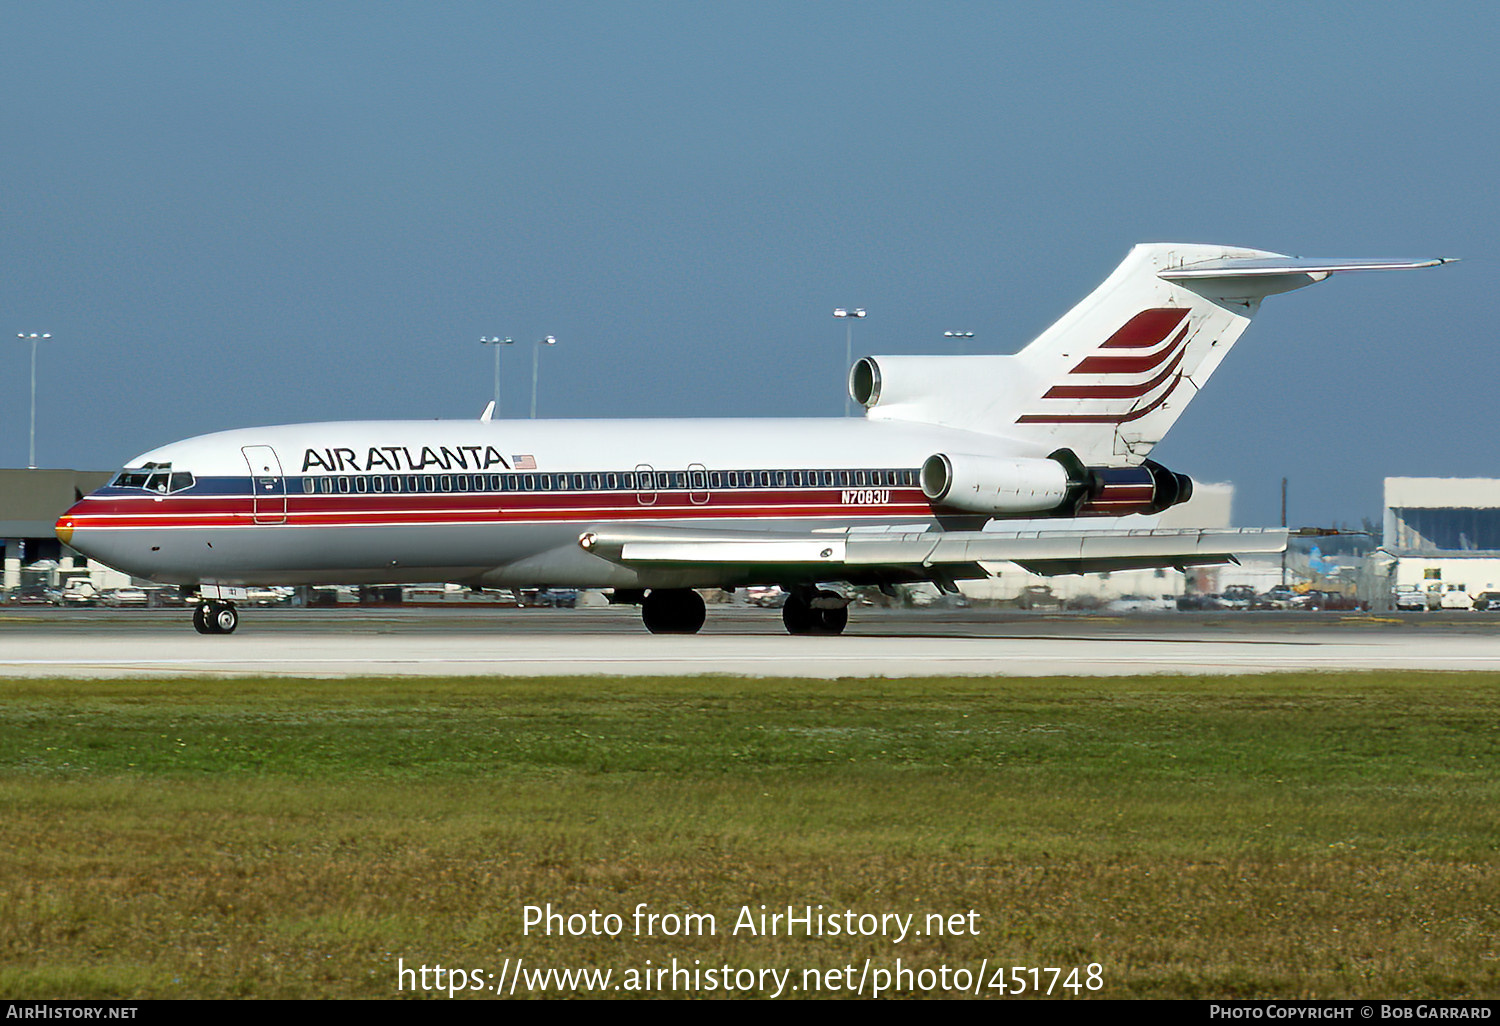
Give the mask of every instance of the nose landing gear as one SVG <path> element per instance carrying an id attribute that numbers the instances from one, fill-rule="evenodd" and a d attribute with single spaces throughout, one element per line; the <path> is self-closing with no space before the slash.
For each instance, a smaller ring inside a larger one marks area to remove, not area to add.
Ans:
<path id="1" fill-rule="evenodd" d="M 238 614 L 233 604 L 219 601 L 206 601 L 195 606 L 193 614 L 193 625 L 199 634 L 228 634 L 234 632 L 238 624 Z"/>

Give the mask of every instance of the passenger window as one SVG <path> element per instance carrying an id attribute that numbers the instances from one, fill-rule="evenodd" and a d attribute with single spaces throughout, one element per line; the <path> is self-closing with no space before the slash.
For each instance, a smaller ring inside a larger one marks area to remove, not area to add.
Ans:
<path id="1" fill-rule="evenodd" d="M 530 492 L 536 489 L 536 476 L 528 474 L 523 476 L 522 481 L 524 490 Z"/>
<path id="2" fill-rule="evenodd" d="M 572 477 L 572 486 L 574 490 L 580 490 L 584 489 L 585 485 L 584 475 L 580 474 L 574 474 Z"/>
<path id="3" fill-rule="evenodd" d="M 385 478 L 380 476 L 374 476 L 371 481 L 373 491 L 379 493 L 384 492 L 385 486 Z"/>
<path id="4" fill-rule="evenodd" d="M 759 471 L 760 483 L 762 487 L 769 487 L 771 484 L 771 473 L 768 471 Z"/>
<path id="5" fill-rule="evenodd" d="M 439 490 L 446 493 L 452 491 L 452 479 L 450 475 L 441 475 L 439 478 Z"/>
<path id="6" fill-rule="evenodd" d="M 785 471 L 777 471 L 774 478 L 776 486 L 781 487 L 785 487 L 787 483 L 787 475 Z"/>
<path id="7" fill-rule="evenodd" d="M 702 471 L 693 471 L 690 476 L 692 487 L 696 490 L 705 490 L 707 487 L 706 473 Z"/>
<path id="8" fill-rule="evenodd" d="M 424 492 L 432 492 L 436 490 L 436 478 L 432 475 L 424 475 L 422 479 L 422 488 Z"/>
<path id="9" fill-rule="evenodd" d="M 589 487 L 593 490 L 599 490 L 601 486 L 601 475 L 597 473 L 589 474 Z"/>
<path id="10" fill-rule="evenodd" d="M 505 489 L 509 491 L 517 491 L 520 487 L 520 476 L 513 474 L 509 474 L 505 476 Z"/>
<path id="11" fill-rule="evenodd" d="M 636 476 L 634 472 L 624 472 L 620 476 L 622 487 L 628 490 L 632 490 L 636 488 Z"/>
<path id="12" fill-rule="evenodd" d="M 709 472 L 709 484 L 710 488 L 715 489 L 722 487 L 722 476 L 721 472 Z"/>
<path id="13" fill-rule="evenodd" d="M 569 482 L 568 475 L 564 474 L 555 475 L 555 482 L 557 490 L 567 490 L 569 486 Z"/>
<path id="14" fill-rule="evenodd" d="M 607 473 L 605 476 L 605 487 L 612 490 L 617 488 L 618 484 L 618 479 L 616 473 Z"/>
<path id="15" fill-rule="evenodd" d="M 340 493 L 349 493 L 351 489 L 350 479 L 347 477 L 341 477 L 337 479 L 338 481 L 338 488 Z"/>

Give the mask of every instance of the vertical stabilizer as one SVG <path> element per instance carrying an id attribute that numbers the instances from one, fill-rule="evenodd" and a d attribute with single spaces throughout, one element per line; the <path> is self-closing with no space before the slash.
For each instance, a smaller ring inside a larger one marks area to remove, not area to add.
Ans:
<path id="1" fill-rule="evenodd" d="M 1008 437 L 1041 454 L 1067 448 L 1091 464 L 1138 465 L 1173 424 L 1227 354 L 1267 296 L 1312 284 L 1337 271 L 1431 266 L 1444 260 L 1326 260 L 1290 257 L 1258 250 L 1187 244 L 1144 244 L 1136 246 L 1103 284 L 1014 356 L 944 357 L 872 357 L 859 361 L 851 372 L 851 390 L 873 419 L 913 420 Z"/>

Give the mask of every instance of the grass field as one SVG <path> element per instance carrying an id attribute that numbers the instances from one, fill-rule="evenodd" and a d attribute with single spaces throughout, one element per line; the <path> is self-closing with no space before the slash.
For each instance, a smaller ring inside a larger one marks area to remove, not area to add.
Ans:
<path id="1" fill-rule="evenodd" d="M 1500 674 L 1331 674 L 1200 678 L 847 680 L 646 679 L 0 682 L 0 997 L 396 997 L 397 963 L 499 972 L 508 957 L 538 968 L 690 965 L 803 970 L 874 962 L 878 967 L 1101 966 L 1103 997 L 1500 997 Z M 884 913 L 977 913 L 978 936 L 840 938 L 731 935 L 740 907 Z M 623 915 L 621 937 L 522 935 L 523 906 L 549 903 L 559 912 Z M 714 914 L 714 935 L 635 937 L 629 913 L 641 902 L 659 914 Z"/>

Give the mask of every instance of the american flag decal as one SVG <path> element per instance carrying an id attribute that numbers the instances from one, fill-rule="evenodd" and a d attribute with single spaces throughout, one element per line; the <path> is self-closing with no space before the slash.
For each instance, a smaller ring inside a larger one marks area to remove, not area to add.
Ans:
<path id="1" fill-rule="evenodd" d="M 1095 378 L 1086 383 L 1056 385 L 1048 390 L 1042 399 L 1089 400 L 1144 400 L 1165 383 L 1166 387 L 1143 406 L 1123 412 L 1079 412 L 1020 415 L 1016 423 L 1102 423 L 1121 424 L 1140 419 L 1162 405 L 1180 383 L 1183 373 L 1178 369 L 1186 353 L 1190 326 L 1185 322 L 1189 311 L 1183 308 L 1156 308 L 1138 313 L 1097 348 L 1101 350 L 1124 350 L 1087 356 L 1069 372 L 1070 380 L 1075 375 Z"/>
<path id="2" fill-rule="evenodd" d="M 514 470 L 535 470 L 537 466 L 534 456 L 530 454 L 513 454 L 511 459 Z"/>

